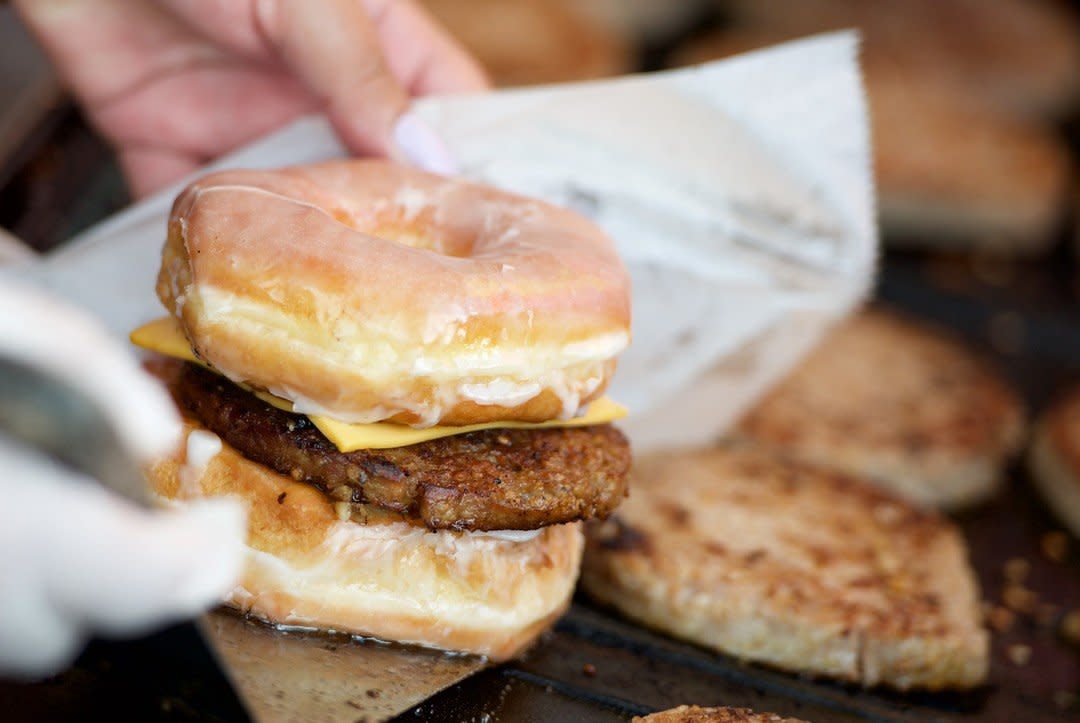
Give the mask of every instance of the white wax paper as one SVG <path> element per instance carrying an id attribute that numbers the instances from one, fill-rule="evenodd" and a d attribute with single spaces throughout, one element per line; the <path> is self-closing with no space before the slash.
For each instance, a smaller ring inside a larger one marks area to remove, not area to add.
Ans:
<path id="1" fill-rule="evenodd" d="M 415 107 L 447 141 L 467 177 L 572 207 L 593 218 L 614 237 L 634 278 L 633 344 L 622 358 L 610 395 L 632 408 L 632 417 L 623 424 L 638 451 L 654 446 L 707 443 L 806 352 L 829 324 L 846 314 L 866 293 L 872 281 L 877 249 L 866 107 L 856 62 L 857 40 L 853 33 L 834 33 L 688 69 L 603 81 L 419 101 Z M 93 309 L 120 339 L 135 325 L 164 313 L 153 292 L 169 207 L 178 185 L 90 229 L 38 264 L 20 266 L 17 273 Z M 272 167 L 338 157 L 344 152 L 322 118 L 304 119 L 214 164 L 218 167 Z"/>

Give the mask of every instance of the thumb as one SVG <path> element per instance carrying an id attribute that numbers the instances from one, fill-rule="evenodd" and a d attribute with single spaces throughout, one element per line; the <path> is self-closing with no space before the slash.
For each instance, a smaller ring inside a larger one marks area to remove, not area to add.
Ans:
<path id="1" fill-rule="evenodd" d="M 278 56 L 315 95 L 325 102 L 327 114 L 336 131 L 349 149 L 358 154 L 383 156 L 441 173 L 454 172 L 452 157 L 434 131 L 417 116 L 408 112 L 411 97 L 391 70 L 384 55 L 377 30 L 363 3 L 352 0 L 324 0 L 320 2 L 278 2 L 256 2 L 257 21 L 265 38 L 277 51 Z"/>

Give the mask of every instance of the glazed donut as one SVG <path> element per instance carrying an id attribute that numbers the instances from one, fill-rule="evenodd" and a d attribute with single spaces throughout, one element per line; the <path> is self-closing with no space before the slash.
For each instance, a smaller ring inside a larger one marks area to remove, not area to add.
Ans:
<path id="1" fill-rule="evenodd" d="M 629 279 L 610 239 L 594 224 L 570 211 L 488 187 L 444 178 L 383 161 L 344 160 L 272 171 L 228 171 L 209 175 L 189 186 L 174 203 L 157 286 L 159 297 L 181 326 L 196 355 L 226 377 L 290 400 L 296 412 L 323 415 L 345 422 L 390 421 L 418 426 L 457 425 L 510 420 L 532 422 L 569 417 L 603 392 L 615 367 L 615 356 L 629 344 Z"/>
<path id="2" fill-rule="evenodd" d="M 295 481 L 247 459 L 190 419 L 185 425 L 185 449 L 157 461 L 146 473 L 154 494 L 167 504 L 182 504 L 193 498 L 228 496 L 244 502 L 249 515 L 245 570 L 225 601 L 231 607 L 276 624 L 330 629 L 425 646 L 485 655 L 497 661 L 514 657 L 565 611 L 574 589 L 583 548 L 581 522 L 550 526 L 519 539 L 495 533 L 432 531 L 402 522 L 363 525 L 337 517 L 332 500 L 311 485 Z"/>

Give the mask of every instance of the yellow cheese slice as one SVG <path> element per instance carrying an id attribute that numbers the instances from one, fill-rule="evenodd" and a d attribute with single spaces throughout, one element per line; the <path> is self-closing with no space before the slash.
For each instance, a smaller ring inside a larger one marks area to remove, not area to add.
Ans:
<path id="1" fill-rule="evenodd" d="M 178 321 L 172 317 L 164 317 L 145 324 L 131 332 L 129 336 L 131 342 L 137 346 L 171 357 L 193 362 L 201 365 L 206 366 L 194 353 L 186 337 L 180 328 Z"/>
<path id="2" fill-rule="evenodd" d="M 539 423 L 505 421 L 462 426 L 437 426 L 421 429 L 391 423 L 349 424 L 325 417 L 312 415 L 310 419 L 341 451 L 346 452 L 362 449 L 380 449 L 405 446 L 453 435 L 493 428 L 534 429 L 596 425 L 606 423 L 626 416 L 626 409 L 604 396 L 588 405 L 584 415 L 565 420 L 555 420 Z"/>
<path id="3" fill-rule="evenodd" d="M 627 416 L 627 409 L 605 397 L 591 402 L 583 415 L 566 420 L 555 420 L 539 423 L 505 421 L 463 426 L 436 426 L 420 429 L 394 423 L 375 423 L 367 424 L 345 423 L 324 416 L 308 415 L 310 419 L 321 432 L 344 453 L 362 449 L 382 449 L 406 446 L 444 437 L 492 428 L 537 429 L 596 425 L 607 423 Z M 209 367 L 195 355 L 176 320 L 170 316 L 147 323 L 130 333 L 130 339 L 135 345 L 164 355 Z M 245 387 L 263 401 L 285 411 L 293 412 L 292 402 L 266 392 Z"/>

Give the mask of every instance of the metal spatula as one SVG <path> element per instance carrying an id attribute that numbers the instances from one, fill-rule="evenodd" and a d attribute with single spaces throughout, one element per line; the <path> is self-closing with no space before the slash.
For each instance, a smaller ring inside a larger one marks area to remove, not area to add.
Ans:
<path id="1" fill-rule="evenodd" d="M 70 468 L 91 476 L 122 496 L 144 507 L 149 505 L 145 482 L 136 465 L 122 444 L 111 423 L 97 404 L 79 389 L 43 371 L 14 360 L 0 358 L 0 432 L 61 462 Z"/>

